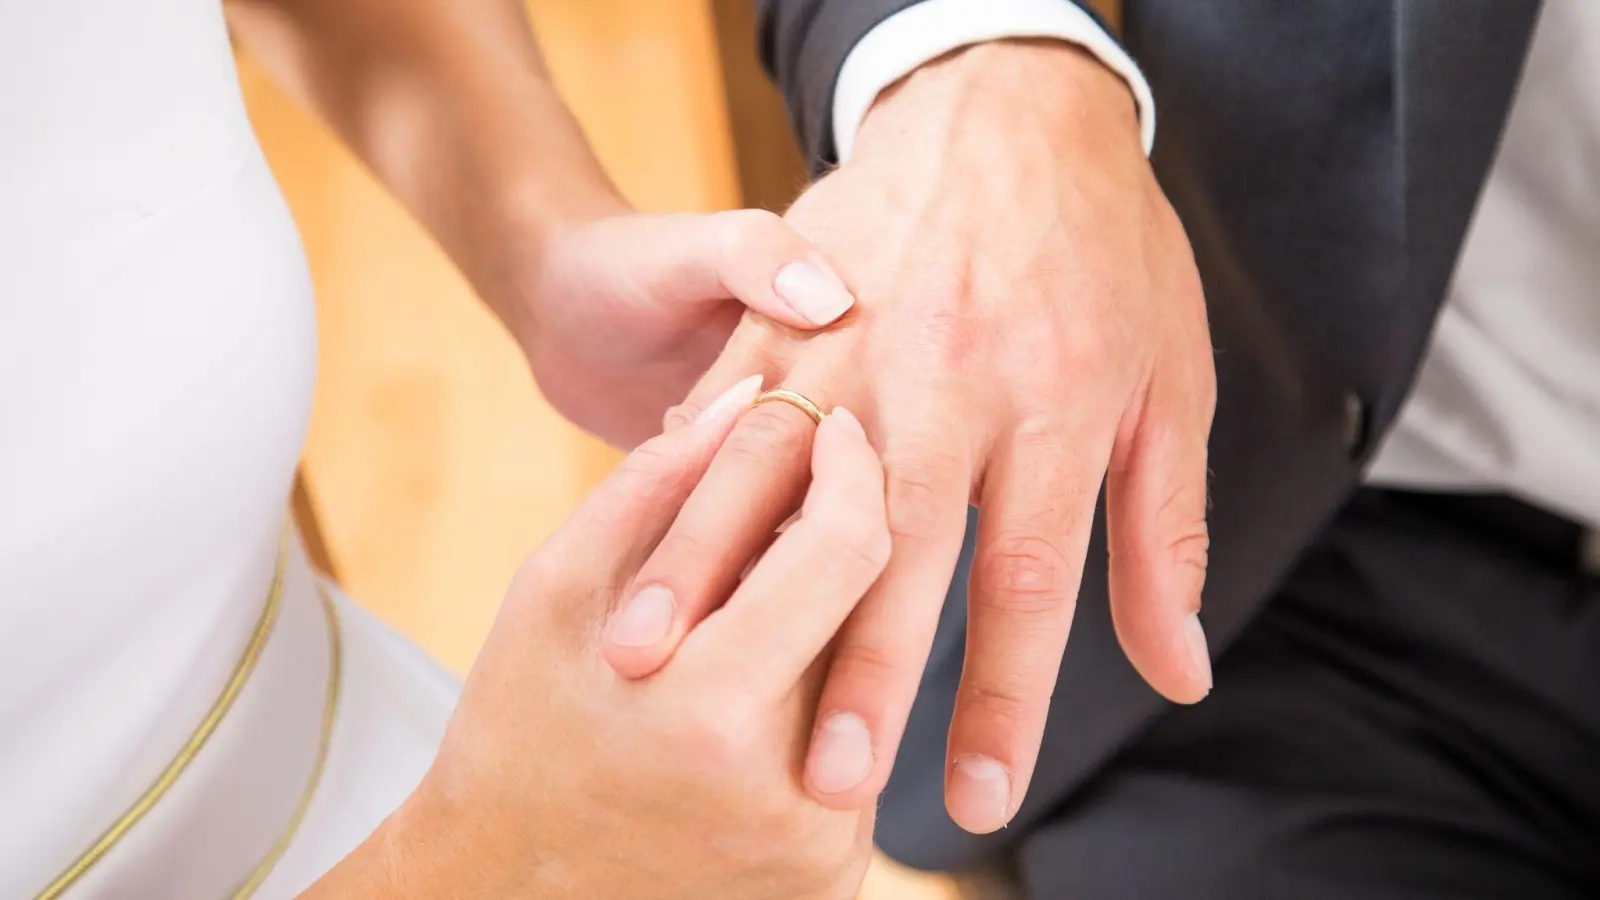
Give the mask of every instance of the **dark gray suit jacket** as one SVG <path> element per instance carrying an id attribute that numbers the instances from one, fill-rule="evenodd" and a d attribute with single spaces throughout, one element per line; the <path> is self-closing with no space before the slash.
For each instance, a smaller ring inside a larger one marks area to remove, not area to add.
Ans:
<path id="1" fill-rule="evenodd" d="M 1190 237 L 1204 282 L 1218 363 L 1219 403 L 1211 444 L 1212 545 L 1203 616 L 1213 653 L 1223 650 L 1353 489 L 1377 436 L 1392 422 L 1414 376 L 1506 117 L 1539 6 L 1532 0 L 1125 0 L 1123 41 L 1150 80 L 1160 112 L 1153 164 Z M 1103 533 L 1092 544 L 1078 611 L 1030 794 L 1012 828 L 984 837 L 969 836 L 950 823 L 942 804 L 944 736 L 960 671 L 964 576 L 958 578 L 884 805 L 879 833 L 884 849 L 912 865 L 953 870 L 972 865 L 1018 841 L 1160 711 L 1164 702 L 1142 683 L 1118 649 L 1109 620 Z M 851 47 L 876 24 L 918 0 L 761 0 L 762 56 L 786 95 L 800 137 L 816 167 L 832 161 L 830 112 L 835 77 Z"/>

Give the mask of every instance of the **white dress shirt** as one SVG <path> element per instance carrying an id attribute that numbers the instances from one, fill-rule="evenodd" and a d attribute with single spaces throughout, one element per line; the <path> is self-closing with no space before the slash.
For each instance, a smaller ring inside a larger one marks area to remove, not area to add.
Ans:
<path id="1" fill-rule="evenodd" d="M 1600 176 L 1600 1 L 1546 0 L 1499 153 L 1492 167 L 1415 387 L 1367 472 L 1369 484 L 1448 492 L 1505 492 L 1600 529 Z M 841 159 L 848 156 L 861 121 L 878 93 L 918 66 L 962 45 L 1009 37 L 1051 37 L 1078 44 L 1127 79 L 1137 104 L 1147 153 L 1153 141 L 1156 114 L 1149 87 L 1131 59 L 1089 15 L 1065 0 L 927 0 L 881 22 L 856 45 L 841 69 L 833 106 L 833 125 Z"/>

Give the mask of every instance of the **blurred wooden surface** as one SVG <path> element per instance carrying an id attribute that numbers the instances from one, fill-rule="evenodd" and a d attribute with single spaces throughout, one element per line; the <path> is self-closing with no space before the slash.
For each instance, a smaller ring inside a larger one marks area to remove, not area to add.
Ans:
<path id="1" fill-rule="evenodd" d="M 743 205 L 782 212 L 808 183 L 805 162 L 788 120 L 783 98 L 761 67 L 756 47 L 755 3 L 750 0 L 711 0 L 724 76 L 723 87 Z"/>
<path id="2" fill-rule="evenodd" d="M 1102 15 L 1113 30 L 1120 33 L 1123 20 L 1122 11 L 1122 0 L 1090 0 L 1090 4 Z"/>

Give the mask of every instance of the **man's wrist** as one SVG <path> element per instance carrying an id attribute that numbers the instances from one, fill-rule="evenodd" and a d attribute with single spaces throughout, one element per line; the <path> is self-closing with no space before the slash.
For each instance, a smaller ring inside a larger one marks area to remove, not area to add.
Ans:
<path id="1" fill-rule="evenodd" d="M 1082 48 L 1123 79 L 1139 115 L 1142 145 L 1147 155 L 1153 147 L 1156 123 L 1155 103 L 1150 86 L 1137 64 L 1106 28 L 1083 5 L 1067 0 L 918 0 L 887 17 L 862 36 L 850 50 L 835 79 L 829 119 L 837 161 L 849 160 L 860 123 L 875 100 L 884 90 L 918 68 L 962 48 L 1003 40 L 1040 39 Z"/>
<path id="2" fill-rule="evenodd" d="M 856 142 L 856 156 L 865 158 L 885 149 L 904 161 L 906 141 L 916 135 L 950 135 L 958 125 L 965 130 L 975 122 L 993 122 L 995 135 L 1016 135 L 1019 126 L 1051 141 L 1066 140 L 1127 149 L 1142 156 L 1139 118 L 1124 79 L 1091 54 L 1074 45 L 1056 41 L 1023 39 L 991 42 L 962 48 L 915 70 L 880 94 L 864 119 Z"/>

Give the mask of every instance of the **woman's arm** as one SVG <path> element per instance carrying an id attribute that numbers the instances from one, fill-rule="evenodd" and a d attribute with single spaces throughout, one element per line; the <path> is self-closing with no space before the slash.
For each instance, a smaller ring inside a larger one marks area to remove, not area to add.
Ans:
<path id="1" fill-rule="evenodd" d="M 514 271 L 554 227 L 624 211 L 626 205 L 591 152 L 577 124 L 553 88 L 518 0 L 225 0 L 232 33 L 290 93 L 324 119 L 431 232 L 499 316 L 518 334 L 519 318 L 527 314 L 518 288 L 522 273 Z"/>
<path id="2" fill-rule="evenodd" d="M 668 405 L 680 402 L 724 345 L 745 305 L 790 328 L 810 330 L 832 323 L 854 300 L 828 264 L 782 218 L 758 211 L 668 216 L 633 214 L 610 182 L 551 84 L 518 0 L 227 0 L 230 23 L 238 39 L 300 100 L 323 116 L 433 234 L 520 344 L 547 399 L 568 418 L 616 445 L 629 447 L 658 432 Z"/>

